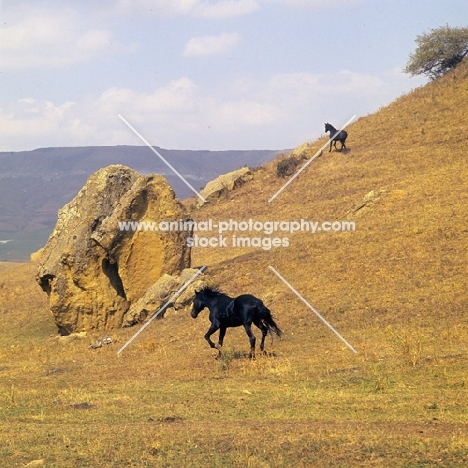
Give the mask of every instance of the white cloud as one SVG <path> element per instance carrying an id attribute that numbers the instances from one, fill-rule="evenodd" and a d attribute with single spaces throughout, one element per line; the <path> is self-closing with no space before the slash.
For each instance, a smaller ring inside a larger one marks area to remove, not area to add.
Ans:
<path id="1" fill-rule="evenodd" d="M 275 124 L 281 116 L 280 110 L 274 105 L 253 100 L 243 100 L 241 101 L 234 101 L 222 103 L 211 110 L 211 119 L 216 128 L 230 131 L 231 132 L 235 129 L 251 129 L 257 127 L 259 128 Z"/>
<path id="2" fill-rule="evenodd" d="M 76 48 L 84 55 L 88 57 L 99 54 L 100 51 L 104 51 L 110 48 L 113 36 L 111 32 L 107 30 L 100 30 L 92 29 L 85 32 L 79 36 L 76 40 Z"/>
<path id="3" fill-rule="evenodd" d="M 198 17 L 212 19 L 218 19 L 235 17 L 251 13 L 259 9 L 258 0 L 222 0 L 214 2 L 203 0 L 118 0 L 112 4 L 104 6 L 103 9 L 108 14 L 132 15 L 139 14 L 153 14 L 162 17 L 168 17 L 180 15 L 192 15 Z"/>
<path id="4" fill-rule="evenodd" d="M 195 16 L 206 18 L 214 19 L 229 18 L 249 14 L 258 10 L 260 6 L 256 0 L 222 0 L 213 4 L 205 1 L 198 4 L 193 12 Z"/>
<path id="5" fill-rule="evenodd" d="M 144 130 L 149 137 L 172 135 L 172 140 L 177 140 L 179 133 L 185 127 L 193 126 L 192 122 L 196 122 L 201 111 L 197 105 L 205 99 L 197 93 L 197 88 L 190 79 L 183 77 L 156 89 L 150 93 L 143 93 L 127 88 L 112 87 L 103 92 L 99 97 L 78 103 L 70 102 L 59 104 L 44 100 L 38 100 L 31 98 L 23 98 L 0 109 L 0 150 L 22 150 L 48 146 L 110 145 L 119 144 L 142 144 L 120 121 L 118 114 L 124 115 L 128 120 Z"/>
<path id="6" fill-rule="evenodd" d="M 366 0 L 250 0 L 219 0 L 217 1 L 199 0 L 117 0 L 105 8 L 110 15 L 115 13 L 127 15 L 140 14 L 154 14 L 165 17 L 181 15 L 191 15 L 197 17 L 211 19 L 220 19 L 231 18 L 244 15 L 248 15 L 261 9 L 262 4 L 275 3 L 280 4 L 288 8 L 300 8 L 312 10 L 325 9 L 335 9 L 339 7 L 351 6 L 360 3 L 362 3 Z"/>
<path id="7" fill-rule="evenodd" d="M 113 12 L 113 13 L 129 15 L 142 13 L 147 14 L 154 13 L 163 16 L 171 16 L 189 14 L 200 4 L 200 0 L 118 0 L 106 9 L 109 13 Z"/>
<path id="8" fill-rule="evenodd" d="M 341 7 L 351 6 L 360 3 L 362 3 L 366 0 L 332 0 L 334 1 L 326 0 L 261 0 L 265 3 L 278 3 L 288 7 L 299 8 L 304 8 L 312 10 L 325 9 L 335 9 Z"/>
<path id="9" fill-rule="evenodd" d="M 26 97 L 3 107 L 0 111 L 0 151 L 15 151 L 47 146 L 74 146 L 136 144 L 143 144 L 118 118 L 118 113 L 123 116 L 152 144 L 168 148 L 202 149 L 283 148 L 296 146 L 323 133 L 323 121 L 329 121 L 337 126 L 344 124 L 353 114 L 364 115 L 393 100 L 408 88 L 407 76 L 392 70 L 380 76 L 375 76 L 348 71 L 321 74 L 307 73 L 289 73 L 275 74 L 264 80 L 246 77 L 235 79 L 218 87 L 203 88 L 185 76 L 174 80 L 149 92 L 143 92 L 129 88 L 111 87 L 98 96 L 81 102 L 68 102 L 58 103 Z"/>
<path id="10" fill-rule="evenodd" d="M 237 33 L 222 33 L 217 36 L 210 36 L 195 37 L 189 40 L 184 51 L 184 55 L 188 57 L 225 54 L 241 41 L 241 36 Z"/>
<path id="11" fill-rule="evenodd" d="M 166 86 L 159 88 L 149 95 L 139 95 L 135 102 L 135 107 L 140 112 L 147 114 L 178 114 L 176 115 L 191 113 L 197 110 L 196 100 L 197 86 L 189 79 L 186 77 L 173 81 Z"/>
<path id="12" fill-rule="evenodd" d="M 32 98 L 26 98 L 18 101 L 17 103 L 11 104 L 5 109 L 0 109 L 0 125 L 2 133 L 2 142 L 4 147 L 8 147 L 8 144 L 12 145 L 13 150 L 18 149 L 13 142 L 25 141 L 29 142 L 33 141 L 40 145 L 49 146 L 46 142 L 50 142 L 54 135 L 63 131 L 69 139 L 69 133 L 67 128 L 62 128 L 63 125 L 68 126 L 69 118 L 73 113 L 74 102 L 66 102 L 58 106 L 49 101 L 39 101 Z"/>
<path id="13" fill-rule="evenodd" d="M 105 118 L 106 115 L 115 115 L 126 112 L 131 114 L 139 121 L 144 121 L 157 115 L 164 116 L 178 115 L 193 112 L 196 108 L 196 97 L 197 87 L 190 79 L 183 77 L 157 89 L 150 93 L 139 93 L 131 89 L 120 88 L 114 87 L 107 90 L 98 98 L 94 106 L 93 116 L 97 111 L 101 117 Z"/>
<path id="14" fill-rule="evenodd" d="M 332 102 L 345 96 L 348 101 L 352 95 L 362 94 L 373 98 L 377 95 L 381 95 L 385 90 L 386 84 L 380 77 L 345 70 L 335 73 L 290 73 L 276 74 L 270 78 L 263 88 L 262 93 L 269 97 L 277 96 L 280 92 L 283 101 L 297 105 L 301 102 L 326 101 Z"/>
<path id="15" fill-rule="evenodd" d="M 4 69 L 21 69 L 45 66 L 64 66 L 91 60 L 108 53 L 116 52 L 120 47 L 114 44 L 112 31 L 105 29 L 90 28 L 86 19 L 76 12 L 70 10 L 52 11 L 45 9 L 36 9 L 32 8 L 25 10 L 9 11 L 3 21 L 7 24 L 1 31 L 0 52 L 0 63 Z"/>

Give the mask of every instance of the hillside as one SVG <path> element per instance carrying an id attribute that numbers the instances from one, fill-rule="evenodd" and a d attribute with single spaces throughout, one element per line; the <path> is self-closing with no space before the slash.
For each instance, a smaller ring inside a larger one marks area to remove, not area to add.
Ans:
<path id="1" fill-rule="evenodd" d="M 252 181 L 195 211 L 193 200 L 185 201 L 197 221 L 273 221 L 355 222 L 355 231 L 263 234 L 244 232 L 243 237 L 288 237 L 289 247 L 194 248 L 193 265 L 208 265 L 208 277 L 232 296 L 248 292 L 262 298 L 285 333 L 282 339 L 266 340 L 267 355 L 247 360 L 248 341 L 243 329 L 227 330 L 223 358 L 216 362 L 203 337 L 209 325 L 206 311 L 193 321 L 186 309 L 154 323 L 118 359 L 115 351 L 137 331 L 126 329 L 110 332 L 116 344 L 91 352 L 86 347 L 102 333 L 71 341 L 57 340 L 43 294 L 34 282 L 34 263 L 0 269 L 0 403 L 4 424 L 0 425 L 0 454 L 11 467 L 42 458 L 46 466 L 152 466 L 373 467 L 465 467 L 468 463 L 467 365 L 468 361 L 468 201 L 466 156 L 468 120 L 468 62 L 444 77 L 412 92 L 372 115 L 360 118 L 348 128 L 347 153 L 325 151 L 271 203 L 267 202 L 287 180 L 276 175 L 278 159 L 256 170 Z M 268 267 L 273 266 L 358 352 L 354 355 Z M 308 157 L 324 143 L 322 139 L 312 144 Z M 236 232 L 224 232 L 230 244 Z"/>
<path id="2" fill-rule="evenodd" d="M 297 221 L 304 219 L 314 221 L 355 221 L 356 232 L 326 233 L 295 233 L 289 236 L 290 248 L 254 249 L 241 252 L 237 249 L 197 249 L 194 254 L 195 263 L 212 265 L 222 261 L 230 263 L 243 254 L 235 268 L 236 276 L 229 270 L 229 281 L 219 271 L 221 284 L 229 284 L 234 293 L 246 289 L 282 290 L 282 286 L 265 269 L 267 265 L 275 265 L 322 310 L 332 306 L 351 314 L 368 315 L 367 310 L 388 310 L 388 319 L 395 318 L 395 313 L 422 312 L 432 309 L 462 311 L 466 305 L 466 272 L 468 243 L 467 176 L 466 149 L 468 122 L 468 88 L 467 67 L 463 66 L 439 81 L 431 83 L 401 98 L 375 114 L 360 119 L 349 127 L 349 153 L 327 152 L 313 161 L 304 172 L 270 203 L 267 202 L 288 180 L 276 176 L 277 161 L 264 165 L 252 182 L 217 203 L 208 204 L 194 214 L 195 220 L 214 219 Z M 266 276 L 260 285 L 256 280 L 260 271 Z M 315 143 L 316 149 L 327 140 Z M 309 156 L 314 155 L 315 149 L 310 149 Z M 251 237 L 259 234 L 247 233 Z"/>
<path id="3" fill-rule="evenodd" d="M 166 177 L 179 198 L 184 199 L 193 194 L 189 187 L 177 176 L 152 152 L 145 146 L 117 146 L 107 147 L 43 148 L 32 151 L 0 153 L 0 198 L 2 202 L 0 209 L 0 240 L 12 240 L 6 244 L 0 244 L 0 261 L 21 261 L 28 260 L 31 252 L 35 251 L 45 243 L 57 219 L 57 211 L 75 196 L 91 174 L 103 167 L 113 164 L 123 164 L 136 170 L 143 174 L 158 173 Z M 169 150 L 158 148 L 158 152 L 183 175 L 188 182 L 197 190 L 219 175 L 245 166 L 254 167 L 272 159 L 277 155 L 277 151 L 267 150 L 235 151 L 201 151 Z"/>

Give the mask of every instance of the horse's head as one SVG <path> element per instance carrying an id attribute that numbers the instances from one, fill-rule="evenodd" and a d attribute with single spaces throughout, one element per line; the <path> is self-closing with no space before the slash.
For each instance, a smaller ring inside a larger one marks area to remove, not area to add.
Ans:
<path id="1" fill-rule="evenodd" d="M 327 132 L 331 130 L 331 125 L 328 123 L 323 124 L 325 125 L 325 132 Z"/>
<path id="2" fill-rule="evenodd" d="M 196 318 L 198 315 L 206 306 L 205 302 L 203 300 L 202 295 L 200 291 L 196 291 L 192 309 L 191 314 L 192 318 Z"/>

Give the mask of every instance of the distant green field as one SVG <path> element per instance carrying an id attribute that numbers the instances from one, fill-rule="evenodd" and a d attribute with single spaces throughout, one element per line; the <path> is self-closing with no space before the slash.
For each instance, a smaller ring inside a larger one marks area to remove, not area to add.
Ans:
<path id="1" fill-rule="evenodd" d="M 17 233 L 6 232 L 0 231 L 0 241 L 5 240 L 11 240 L 11 242 L 7 242 L 6 244 L 0 243 L 0 261 L 9 261 L 14 262 L 29 261 L 31 253 L 32 253 L 44 246 L 51 232 L 49 229 L 44 229 L 33 232 Z"/>

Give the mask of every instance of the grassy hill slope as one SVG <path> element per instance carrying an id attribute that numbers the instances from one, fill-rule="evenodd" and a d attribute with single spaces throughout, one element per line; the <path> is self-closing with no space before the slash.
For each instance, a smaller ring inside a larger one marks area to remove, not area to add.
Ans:
<path id="1" fill-rule="evenodd" d="M 385 467 L 460 467 L 468 465 L 467 363 L 468 355 L 468 296 L 467 292 L 468 228 L 467 192 L 468 67 L 466 63 L 447 76 L 405 96 L 375 114 L 363 117 L 349 127 L 348 153 L 324 152 L 270 204 L 268 200 L 287 180 L 276 176 L 277 161 L 261 167 L 251 182 L 192 213 L 196 220 L 315 221 L 355 221 L 355 232 L 278 233 L 289 240 L 288 248 L 194 248 L 193 264 L 208 265 L 208 277 L 232 296 L 248 292 L 262 298 L 285 333 L 282 340 L 267 340 L 267 355 L 247 360 L 248 340 L 242 329 L 228 330 L 223 358 L 217 362 L 202 337 L 209 325 L 206 312 L 194 320 L 183 310 L 155 322 L 117 359 L 116 352 L 135 332 L 135 328 L 110 332 L 115 344 L 92 351 L 86 346 L 104 334 L 92 334 L 83 339 L 56 339 L 44 296 L 33 282 L 35 265 L 28 264 L 0 270 L 0 408 L 0 453 L 8 466 L 17 466 L 35 459 L 44 459 L 45 466 L 136 466 Z M 354 355 L 267 267 L 274 266 L 358 351 Z M 312 144 L 319 149 L 325 139 Z M 252 238 L 260 234 L 243 233 Z"/>

